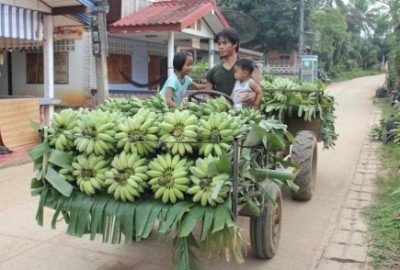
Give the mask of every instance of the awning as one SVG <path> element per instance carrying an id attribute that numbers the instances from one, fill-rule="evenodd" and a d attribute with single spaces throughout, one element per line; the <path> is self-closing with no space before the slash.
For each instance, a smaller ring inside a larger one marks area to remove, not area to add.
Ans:
<path id="1" fill-rule="evenodd" d="M 43 30 L 42 13 L 38 11 L 23 8 L 4 4 L 0 4 L 0 50 L 7 49 L 16 49 L 37 47 L 42 45 L 43 37 Z"/>

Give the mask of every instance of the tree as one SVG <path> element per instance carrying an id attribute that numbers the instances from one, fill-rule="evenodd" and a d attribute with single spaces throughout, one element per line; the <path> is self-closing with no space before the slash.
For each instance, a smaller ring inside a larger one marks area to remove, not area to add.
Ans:
<path id="1" fill-rule="evenodd" d="M 283 1 L 273 0 L 217 0 L 218 4 L 221 10 L 232 10 L 244 12 L 249 15 L 257 22 L 258 28 L 258 33 L 256 38 L 250 42 L 242 45 L 244 47 L 250 49 L 256 49 L 264 52 L 266 51 L 275 49 L 285 51 L 291 51 L 297 48 L 298 40 L 298 28 L 299 12 L 298 10 L 299 0 L 287 0 Z M 254 29 L 249 29 L 250 31 Z"/>
<path id="2" fill-rule="evenodd" d="M 319 49 L 321 59 L 325 64 L 325 69 L 329 70 L 333 66 L 334 62 L 333 62 L 335 54 L 340 53 L 340 48 L 346 39 L 348 35 L 347 30 L 347 26 L 345 18 L 343 14 L 337 9 L 328 9 L 326 10 L 320 10 L 316 12 L 311 16 L 310 23 L 312 27 L 313 31 L 317 32 L 321 35 L 320 47 L 320 51 Z"/>

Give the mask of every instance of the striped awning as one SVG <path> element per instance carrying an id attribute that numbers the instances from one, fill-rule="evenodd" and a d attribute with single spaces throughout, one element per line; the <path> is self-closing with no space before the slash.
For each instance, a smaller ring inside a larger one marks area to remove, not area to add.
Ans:
<path id="1" fill-rule="evenodd" d="M 42 13 L 38 11 L 28 9 L 4 4 L 0 4 L 0 50 L 5 49 L 17 49 L 37 47 L 42 45 L 43 37 L 43 30 Z"/>

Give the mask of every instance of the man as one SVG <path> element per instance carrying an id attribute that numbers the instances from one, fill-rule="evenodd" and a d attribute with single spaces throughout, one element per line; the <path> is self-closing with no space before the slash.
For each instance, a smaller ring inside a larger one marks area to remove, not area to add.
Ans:
<path id="1" fill-rule="evenodd" d="M 223 93 L 229 96 L 231 95 L 235 82 L 234 71 L 234 67 L 235 63 L 238 58 L 237 53 L 239 49 L 239 36 L 237 32 L 234 28 L 228 27 L 217 33 L 214 40 L 217 44 L 220 55 L 222 61 L 209 70 L 206 76 L 206 80 L 205 89 L 210 90 L 215 90 Z M 248 97 L 244 101 L 249 103 L 253 103 L 255 107 L 259 108 L 261 101 L 262 96 L 257 96 L 253 93 L 249 93 Z"/>

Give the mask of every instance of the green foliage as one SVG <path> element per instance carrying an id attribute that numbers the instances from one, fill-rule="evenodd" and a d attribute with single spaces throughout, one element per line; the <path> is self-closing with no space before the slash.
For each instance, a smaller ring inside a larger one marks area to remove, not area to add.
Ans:
<path id="1" fill-rule="evenodd" d="M 391 90 L 395 90 L 400 89 L 400 32 L 398 31 L 394 33 L 393 34 L 390 39 L 391 48 L 391 52 L 389 56 L 389 63 L 388 88 Z"/>
<path id="2" fill-rule="evenodd" d="M 193 80 L 197 82 L 201 82 L 205 80 L 206 75 L 208 68 L 208 61 L 197 61 L 193 66 L 193 68 L 190 74 L 190 76 Z"/>
<path id="3" fill-rule="evenodd" d="M 380 154 L 383 167 L 386 168 L 385 175 L 380 176 L 377 180 L 378 192 L 374 205 L 366 209 L 365 213 L 369 221 L 370 249 L 369 256 L 372 258 L 371 263 L 375 269 L 399 269 L 400 253 L 400 219 L 399 215 L 400 211 L 400 194 L 394 192 L 400 190 L 400 176 L 399 172 L 400 156 L 400 146 L 386 145 L 381 148 Z"/>
<path id="4" fill-rule="evenodd" d="M 330 77 L 335 81 L 341 81 L 348 80 L 360 77 L 367 76 L 377 75 L 381 73 L 378 69 L 372 70 L 363 70 L 359 68 L 348 71 L 339 69 L 338 71 L 335 67 L 335 69 L 331 70 L 329 74 Z"/>
<path id="5" fill-rule="evenodd" d="M 298 10 L 299 2 L 294 0 L 282 1 L 245 0 L 218 0 L 217 2 L 222 11 L 227 10 L 232 10 L 244 12 L 253 18 L 258 23 L 258 33 L 256 38 L 252 41 L 243 45 L 243 47 L 250 49 L 256 48 L 261 51 L 277 49 L 280 50 L 290 51 L 297 48 L 298 38 L 298 28 L 299 14 Z"/>

